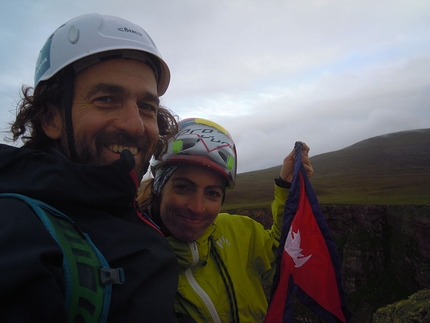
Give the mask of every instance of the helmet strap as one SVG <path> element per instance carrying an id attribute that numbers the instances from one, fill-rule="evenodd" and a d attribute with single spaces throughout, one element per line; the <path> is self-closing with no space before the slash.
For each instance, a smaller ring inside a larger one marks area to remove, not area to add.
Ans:
<path id="1" fill-rule="evenodd" d="M 74 82 L 74 74 L 70 74 L 65 76 L 63 80 L 64 90 L 64 94 L 63 101 L 65 113 L 65 121 L 67 142 L 71 161 L 77 161 L 77 153 L 75 145 L 73 126 L 72 119 L 73 92 Z"/>

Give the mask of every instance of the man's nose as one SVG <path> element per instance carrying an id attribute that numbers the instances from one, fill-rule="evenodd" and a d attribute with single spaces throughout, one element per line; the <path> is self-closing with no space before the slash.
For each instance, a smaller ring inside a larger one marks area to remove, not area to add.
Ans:
<path id="1" fill-rule="evenodd" d="M 145 130 L 144 120 L 142 118 L 138 107 L 136 103 L 128 103 L 124 104 L 123 108 L 119 111 L 120 115 L 118 119 L 116 127 L 120 130 L 126 131 L 133 136 L 138 136 L 142 134 Z"/>

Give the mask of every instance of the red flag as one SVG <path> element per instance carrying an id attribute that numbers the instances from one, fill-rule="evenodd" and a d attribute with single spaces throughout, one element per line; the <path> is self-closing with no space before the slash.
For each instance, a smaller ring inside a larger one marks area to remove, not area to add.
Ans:
<path id="1" fill-rule="evenodd" d="M 351 314 L 346 306 L 342 285 L 340 263 L 336 248 L 301 160 L 302 143 L 296 142 L 296 148 L 293 181 L 284 210 L 284 220 L 277 260 L 277 267 L 272 289 L 271 299 L 265 323 L 290 323 L 292 318 L 292 293 L 318 316 L 330 323 L 346 323 L 351 322 Z"/>

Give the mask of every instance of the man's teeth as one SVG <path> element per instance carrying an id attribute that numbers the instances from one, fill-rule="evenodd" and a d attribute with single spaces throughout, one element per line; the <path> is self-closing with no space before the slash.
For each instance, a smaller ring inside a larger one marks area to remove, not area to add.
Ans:
<path id="1" fill-rule="evenodd" d="M 116 153 L 120 153 L 125 149 L 129 150 L 133 155 L 136 155 L 138 152 L 138 148 L 134 147 L 125 146 L 119 145 L 109 145 L 107 148 L 112 151 Z"/>

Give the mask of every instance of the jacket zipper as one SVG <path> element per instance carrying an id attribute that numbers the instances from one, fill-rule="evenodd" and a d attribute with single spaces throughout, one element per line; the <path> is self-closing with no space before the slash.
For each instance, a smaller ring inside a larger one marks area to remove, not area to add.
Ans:
<path id="1" fill-rule="evenodd" d="M 185 275 L 190 285 L 197 294 L 202 300 L 206 306 L 212 318 L 214 323 L 222 323 L 215 307 L 211 299 L 207 293 L 202 289 L 195 279 L 192 273 L 192 269 L 191 268 L 197 264 L 199 259 L 199 255 L 197 246 L 195 241 L 188 243 L 191 251 L 192 257 L 192 266 L 185 271 Z"/>

